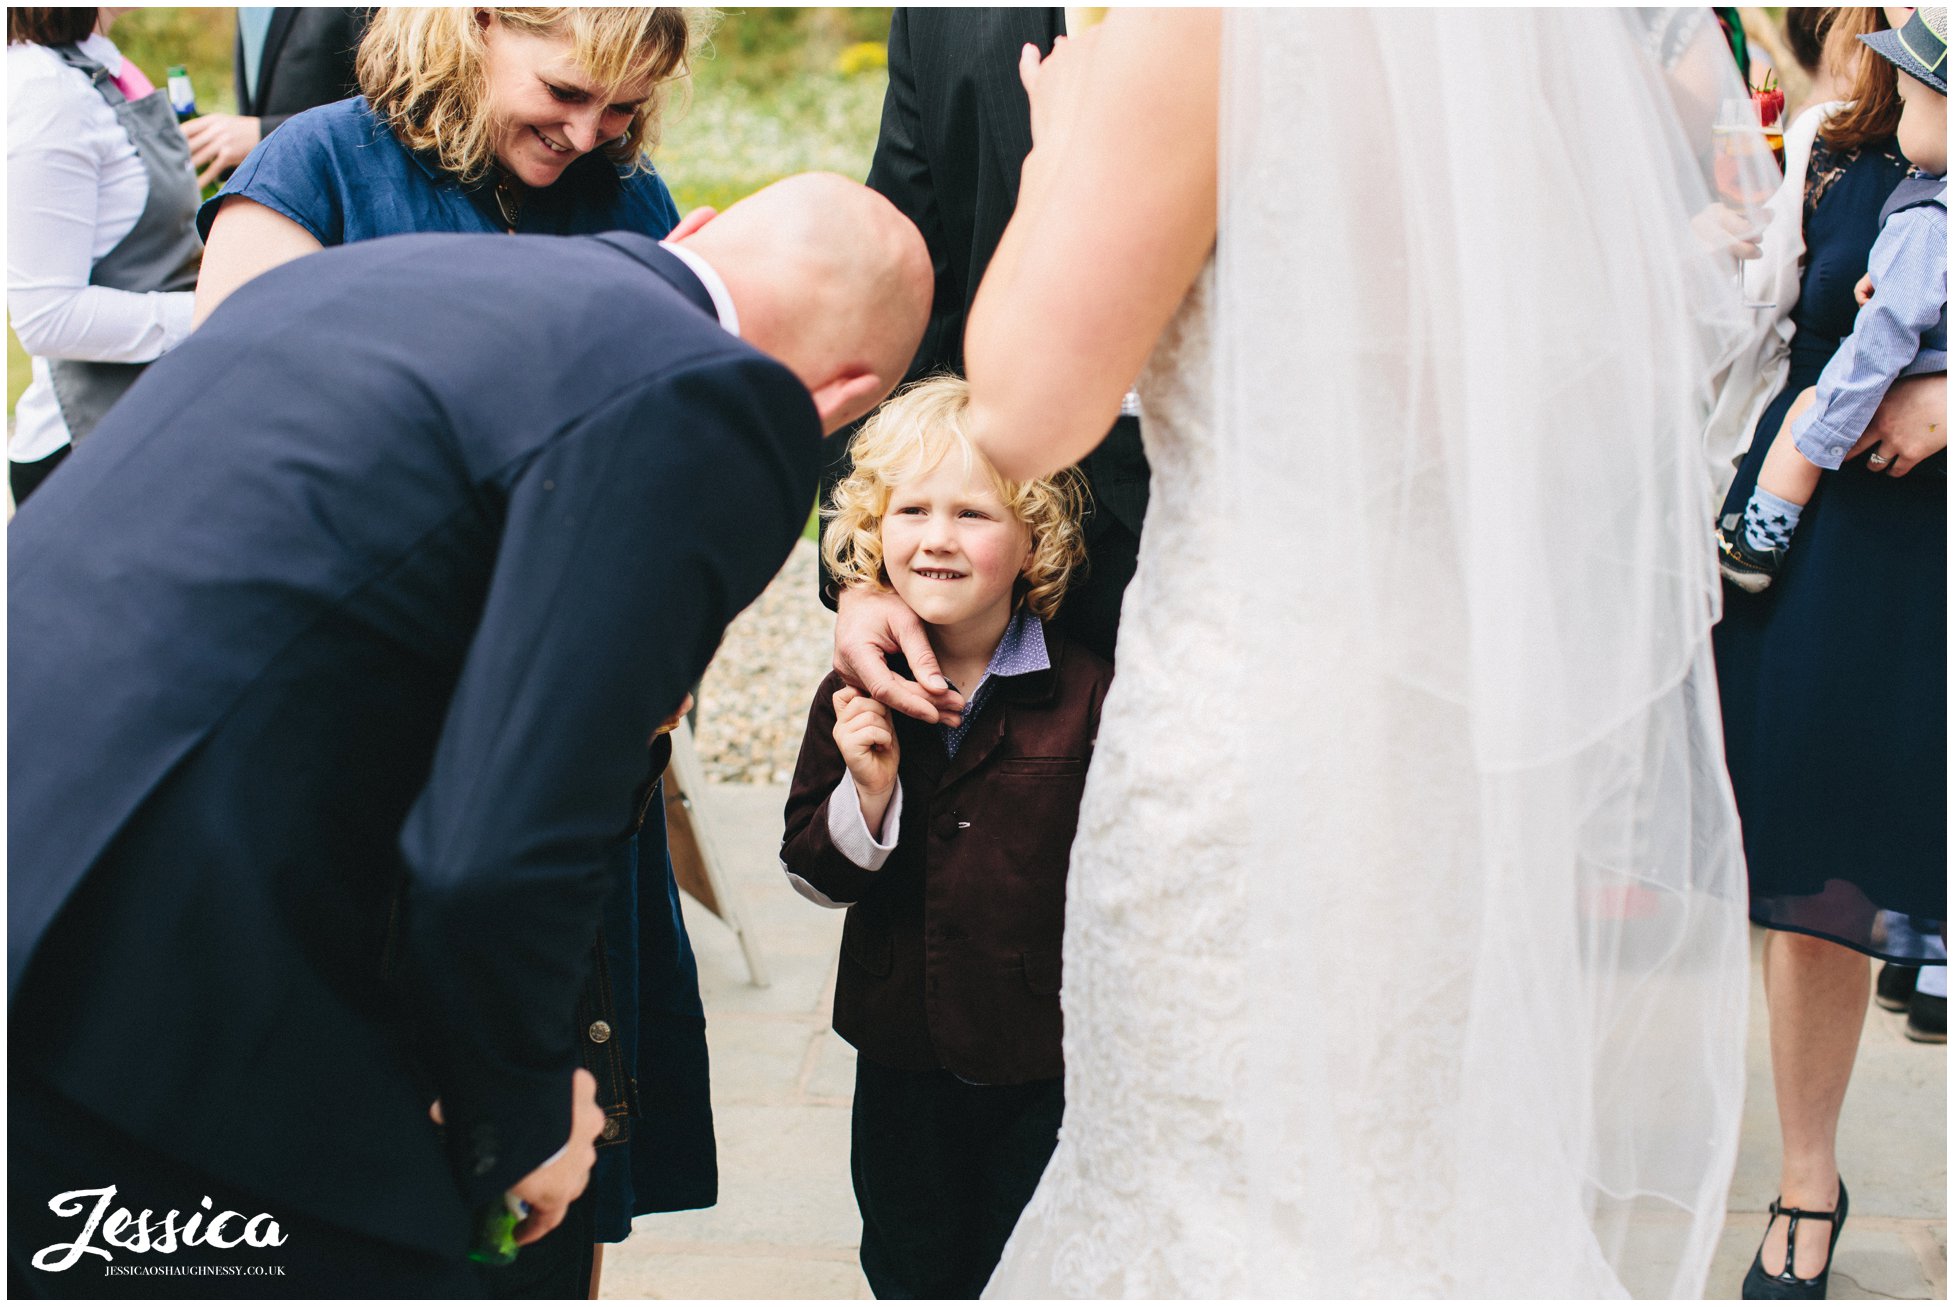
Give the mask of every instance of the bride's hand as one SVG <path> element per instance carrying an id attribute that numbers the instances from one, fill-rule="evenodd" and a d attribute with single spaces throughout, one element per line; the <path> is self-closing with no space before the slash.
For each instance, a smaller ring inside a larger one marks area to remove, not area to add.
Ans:
<path id="1" fill-rule="evenodd" d="M 1744 213 L 1720 202 L 1713 202 L 1692 217 L 1691 226 L 1696 238 L 1707 252 L 1746 261 L 1760 256 L 1762 233 Z"/>
<path id="2" fill-rule="evenodd" d="M 1020 76 L 1029 100 L 1034 150 L 1044 149 L 1048 156 L 1056 151 L 1056 146 L 1077 119 L 1077 107 L 1084 95 L 1088 71 L 1101 36 L 1097 25 L 1076 36 L 1058 36 L 1050 55 L 1041 58 L 1035 45 L 1027 43 L 1021 52 Z"/>

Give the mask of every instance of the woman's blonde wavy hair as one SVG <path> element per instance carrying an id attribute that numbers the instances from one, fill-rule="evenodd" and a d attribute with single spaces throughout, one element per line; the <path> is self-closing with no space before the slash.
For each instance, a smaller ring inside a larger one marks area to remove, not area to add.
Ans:
<path id="1" fill-rule="evenodd" d="M 356 66 L 359 85 L 375 114 L 382 118 L 407 149 L 435 154 L 441 167 L 469 184 L 482 178 L 494 163 L 494 125 L 486 102 L 485 43 L 475 8 L 379 7 L 359 47 Z M 655 144 L 669 88 L 687 75 L 689 52 L 707 33 L 715 11 L 672 8 L 555 7 L 490 9 L 512 31 L 535 36 L 569 36 L 577 64 L 607 92 L 645 77 L 653 86 L 623 137 L 599 147 L 619 167 L 642 168 Z"/>
<path id="2" fill-rule="evenodd" d="M 849 445 L 854 470 L 836 486 L 823 514 L 822 556 L 842 586 L 890 590 L 881 540 L 882 521 L 895 488 L 928 472 L 952 452 L 960 453 L 966 471 L 981 466 L 1007 509 L 1030 530 L 1032 541 L 1031 559 L 1015 588 L 1013 608 L 1026 607 L 1041 620 L 1050 620 L 1058 610 L 1071 579 L 1086 559 L 1081 524 L 1087 500 L 1082 477 L 1072 468 L 1024 483 L 1002 479 L 970 440 L 965 421 L 970 397 L 967 382 L 952 376 L 938 376 L 915 383 L 889 399 L 861 429 Z"/>

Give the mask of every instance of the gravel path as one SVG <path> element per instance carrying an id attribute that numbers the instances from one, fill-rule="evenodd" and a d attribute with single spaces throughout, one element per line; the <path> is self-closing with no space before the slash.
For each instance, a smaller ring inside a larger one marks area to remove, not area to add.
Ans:
<path id="1" fill-rule="evenodd" d="M 803 539 L 761 597 L 734 621 L 703 680 L 695 740 L 708 777 L 713 781 L 780 784 L 790 782 L 814 689 L 831 668 L 833 617 L 817 597 L 817 546 Z"/>

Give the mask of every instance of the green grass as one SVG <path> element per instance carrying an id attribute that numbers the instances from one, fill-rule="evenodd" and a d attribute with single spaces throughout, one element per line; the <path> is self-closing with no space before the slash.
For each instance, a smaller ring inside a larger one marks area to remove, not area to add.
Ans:
<path id="1" fill-rule="evenodd" d="M 692 86 L 677 98 L 655 159 L 683 212 L 703 204 L 723 208 L 744 195 L 795 171 L 828 170 L 863 179 L 872 157 L 886 80 L 884 48 L 890 13 L 886 8 L 724 10 L 714 35 L 695 62 Z M 201 110 L 234 110 L 230 64 L 234 27 L 234 10 L 172 7 L 134 10 L 118 21 L 112 33 L 120 48 L 160 84 L 168 66 L 181 63 L 190 71 Z M 29 381 L 28 358 L 8 330 L 7 413 Z"/>
<path id="2" fill-rule="evenodd" d="M 710 42 L 694 62 L 693 84 L 667 124 L 655 158 L 682 211 L 704 204 L 720 208 L 781 177 L 800 171 L 824 170 L 864 179 L 872 157 L 887 80 L 883 45 L 889 23 L 888 9 L 773 9 L 725 12 Z"/>
<path id="3" fill-rule="evenodd" d="M 124 55 L 134 61 L 160 88 L 170 66 L 183 65 L 190 75 L 199 109 L 203 112 L 234 112 L 236 107 L 231 61 L 235 36 L 235 9 L 221 8 L 159 7 L 131 9 L 114 24 L 110 35 Z"/>
<path id="4" fill-rule="evenodd" d="M 753 87 L 775 85 L 813 70 L 829 69 L 849 46 L 865 42 L 885 42 L 892 13 L 888 8 L 766 8 L 746 10 L 725 7 L 701 66 L 703 77 L 743 81 Z"/>

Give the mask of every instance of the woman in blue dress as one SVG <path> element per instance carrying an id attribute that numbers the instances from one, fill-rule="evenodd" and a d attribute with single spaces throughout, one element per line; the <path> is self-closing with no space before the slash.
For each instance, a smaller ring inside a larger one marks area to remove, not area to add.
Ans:
<path id="1" fill-rule="evenodd" d="M 382 8 L 361 43 L 358 69 L 363 95 L 296 115 L 254 149 L 197 217 L 207 245 L 197 291 L 198 321 L 238 286 L 274 265 L 330 245 L 407 233 L 448 232 L 571 235 L 624 229 L 664 238 L 679 221 L 671 196 L 645 155 L 655 142 L 665 91 L 685 72 L 690 33 L 686 11 L 675 8 L 452 9 Z"/>
<path id="2" fill-rule="evenodd" d="M 1870 994 L 1870 956 L 1918 964 L 1924 957 L 1876 928 L 1882 909 L 1910 915 L 1922 933 L 1938 936 L 1945 916 L 1946 455 L 1941 451 L 1897 479 L 1868 464 L 1869 446 L 1822 480 L 1775 586 L 1755 596 L 1725 585 L 1725 611 L 1715 639 L 1729 767 L 1742 820 L 1753 922 L 1766 928 L 1765 984 L 1783 1155 L 1779 1205 L 1743 1289 L 1745 1298 L 1822 1297 L 1847 1202 L 1836 1159 L 1836 1129 Z M 1893 66 L 1857 44 L 1856 33 L 1884 26 L 1879 10 L 1843 9 L 1829 34 L 1827 54 L 1839 69 L 1852 68 L 1850 99 L 1821 126 L 1804 182 L 1803 227 L 1806 248 L 1786 382 L 1763 416 L 1722 512 L 1742 513 L 1769 445 L 1794 397 L 1813 383 L 1855 321 L 1854 286 L 1866 270 L 1882 206 L 1908 168 L 1892 137 L 1899 117 Z M 1945 374 L 1900 385 L 1933 388 L 1944 413 Z M 1921 402 L 1896 388 L 1888 407 Z"/>
<path id="3" fill-rule="evenodd" d="M 623 229 L 661 238 L 678 233 L 678 209 L 645 154 L 655 144 L 664 94 L 682 75 L 695 36 L 685 10 L 671 8 L 450 9 L 396 8 L 377 12 L 359 49 L 360 96 L 295 115 L 259 144 L 197 216 L 207 243 L 195 304 L 198 322 L 241 284 L 276 265 L 328 246 L 400 234 L 437 232 L 575 235 Z M 717 1174 L 698 979 L 666 850 L 663 803 L 655 786 L 670 751 L 663 734 L 653 740 L 645 792 L 634 813 L 621 813 L 614 895 L 574 1026 L 585 1066 L 595 1075 L 606 1122 L 589 1188 L 557 1230 L 484 1279 L 484 1293 L 500 1297 L 596 1297 L 603 1243 L 626 1239 L 633 1215 L 708 1206 L 716 1201 Z"/>

